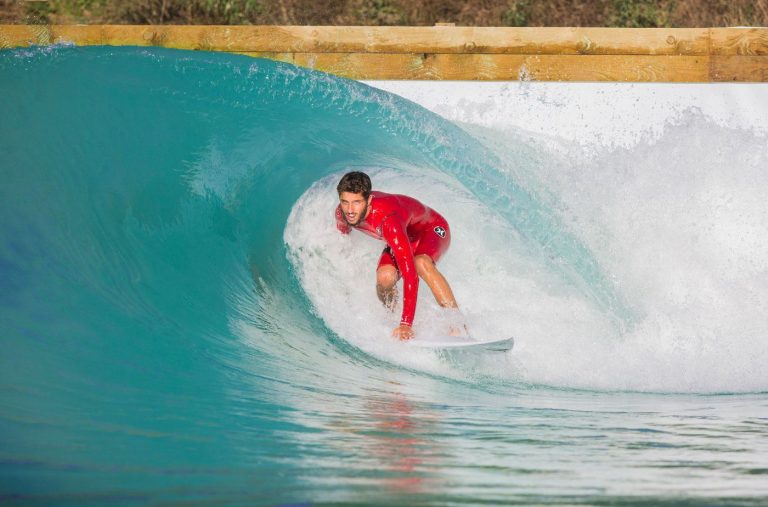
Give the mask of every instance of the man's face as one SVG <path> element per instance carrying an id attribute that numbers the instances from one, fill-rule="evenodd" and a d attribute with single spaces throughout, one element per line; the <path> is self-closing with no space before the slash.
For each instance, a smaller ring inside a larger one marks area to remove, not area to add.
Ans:
<path id="1" fill-rule="evenodd" d="M 348 192 L 342 192 L 339 196 L 341 209 L 346 222 L 350 225 L 357 225 L 366 218 L 369 204 L 372 196 L 371 196 L 366 200 L 361 193 L 359 194 Z"/>

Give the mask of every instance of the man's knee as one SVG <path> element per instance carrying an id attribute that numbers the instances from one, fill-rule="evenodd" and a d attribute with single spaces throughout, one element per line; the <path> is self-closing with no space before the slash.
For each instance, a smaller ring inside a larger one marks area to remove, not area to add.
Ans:
<path id="1" fill-rule="evenodd" d="M 422 279 L 429 276 L 433 273 L 437 271 L 436 265 L 431 258 L 427 255 L 419 255 L 414 258 L 415 266 L 418 274 Z"/>
<path id="2" fill-rule="evenodd" d="M 397 270 L 392 266 L 383 266 L 377 270 L 377 285 L 385 289 L 393 287 L 396 283 L 398 279 Z"/>

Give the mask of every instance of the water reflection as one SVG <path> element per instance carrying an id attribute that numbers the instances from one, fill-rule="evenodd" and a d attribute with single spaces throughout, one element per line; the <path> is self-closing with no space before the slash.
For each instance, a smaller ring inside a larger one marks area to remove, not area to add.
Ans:
<path id="1" fill-rule="evenodd" d="M 416 414 L 414 405 L 401 390 L 395 390 L 387 396 L 372 397 L 366 400 L 365 405 L 370 415 L 374 430 L 368 434 L 367 444 L 370 448 L 372 453 L 392 476 L 386 483 L 391 488 L 410 493 L 422 492 L 426 478 L 424 465 L 433 457 L 434 449 L 428 452 L 428 444 L 421 435 L 433 433 L 436 416 L 422 409 Z"/>

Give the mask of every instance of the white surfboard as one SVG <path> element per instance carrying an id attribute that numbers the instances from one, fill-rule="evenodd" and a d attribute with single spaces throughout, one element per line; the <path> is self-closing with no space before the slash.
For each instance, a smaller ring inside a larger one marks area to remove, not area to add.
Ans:
<path id="1" fill-rule="evenodd" d="M 416 337 L 405 342 L 408 346 L 422 348 L 441 350 L 445 350 L 475 352 L 505 352 L 511 350 L 514 345 L 514 339 L 511 337 L 493 340 L 481 341 L 466 337 L 440 336 L 425 336 L 417 335 Z"/>

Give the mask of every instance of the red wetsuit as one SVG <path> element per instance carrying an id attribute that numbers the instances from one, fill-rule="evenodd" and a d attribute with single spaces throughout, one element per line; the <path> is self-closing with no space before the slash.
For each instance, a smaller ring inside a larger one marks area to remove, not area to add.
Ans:
<path id="1" fill-rule="evenodd" d="M 377 268 L 386 265 L 394 265 L 404 282 L 403 310 L 401 324 L 412 326 L 415 313 L 418 290 L 418 276 L 415 268 L 414 257 L 420 255 L 427 255 L 436 263 L 450 245 L 450 230 L 447 222 L 440 214 L 413 198 L 403 195 L 372 191 L 372 197 L 366 218 L 357 225 L 351 227 L 344 219 L 340 204 L 336 209 L 337 229 L 347 235 L 352 227 L 380 240 L 384 240 L 388 245 L 383 251 Z"/>

